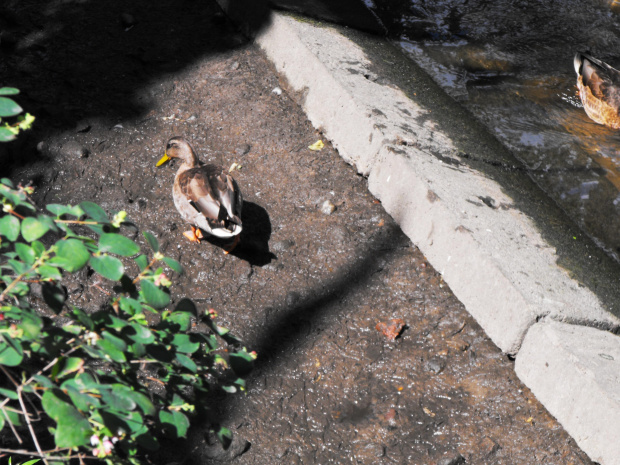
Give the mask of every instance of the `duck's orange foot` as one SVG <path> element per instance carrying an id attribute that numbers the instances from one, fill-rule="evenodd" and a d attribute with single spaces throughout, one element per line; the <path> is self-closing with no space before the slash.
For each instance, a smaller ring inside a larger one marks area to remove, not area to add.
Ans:
<path id="1" fill-rule="evenodd" d="M 183 233 L 184 236 L 192 242 L 200 243 L 201 239 L 204 237 L 201 230 L 192 226 L 191 231 L 187 231 Z"/>
<path id="2" fill-rule="evenodd" d="M 238 235 L 236 236 L 235 237 L 233 243 L 225 247 L 224 248 L 224 253 L 227 254 L 231 253 L 237 246 L 239 244 L 240 240 L 240 236 Z"/>

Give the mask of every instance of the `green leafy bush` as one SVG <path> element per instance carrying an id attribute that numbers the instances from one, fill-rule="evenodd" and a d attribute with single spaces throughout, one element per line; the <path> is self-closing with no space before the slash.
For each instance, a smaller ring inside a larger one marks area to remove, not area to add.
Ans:
<path id="1" fill-rule="evenodd" d="M 169 273 L 182 273 L 181 263 L 162 254 L 156 236 L 144 231 L 144 247 L 120 232 L 137 229 L 127 221 L 125 212 L 113 212 L 110 216 L 96 203 L 83 202 L 76 206 L 51 204 L 42 212 L 31 199 L 33 188 L 13 185 L 9 179 L 0 179 L 0 186 L 0 322 L 0 390 L 0 429 L 5 438 L 0 454 L 18 454 L 42 459 L 45 464 L 96 456 L 110 463 L 138 463 L 141 451 L 157 449 L 160 434 L 185 438 L 189 425 L 189 416 L 212 389 L 234 392 L 245 389 L 243 376 L 248 373 L 256 354 L 248 352 L 234 336 L 214 323 L 214 310 L 199 311 L 189 299 L 182 299 L 170 310 Z M 109 303 L 105 308 L 79 309 L 68 300 L 62 280 L 86 267 L 110 280 Z M 230 442 L 230 431 L 220 427 L 216 432 L 222 442 Z M 10 434 L 20 446 L 16 448 L 5 448 Z"/>
<path id="2" fill-rule="evenodd" d="M 17 116 L 24 110 L 13 100 L 7 96 L 11 96 L 19 94 L 19 90 L 11 87 L 2 87 L 0 90 L 0 122 L 5 118 L 15 119 L 14 123 L 4 122 L 0 127 L 0 142 L 12 141 L 20 131 L 29 129 L 34 121 L 34 117 L 27 113 L 21 116 Z"/>

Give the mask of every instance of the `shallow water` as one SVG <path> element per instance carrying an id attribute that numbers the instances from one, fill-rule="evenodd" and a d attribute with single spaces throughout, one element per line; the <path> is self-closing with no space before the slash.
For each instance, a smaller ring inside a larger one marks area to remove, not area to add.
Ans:
<path id="1" fill-rule="evenodd" d="M 365 0 L 366 4 L 379 16 L 390 32 L 390 37 L 428 73 L 444 90 L 468 109 L 494 133 L 525 165 L 536 182 L 598 243 L 618 261 L 620 254 L 620 133 L 596 124 L 586 116 L 576 92 L 576 76 L 573 65 L 575 51 L 586 51 L 616 67 L 620 66 L 620 57 L 614 56 L 614 50 L 620 50 L 619 3 L 604 0 L 584 2 L 573 0 L 536 1 L 480 0 L 411 0 L 407 2 L 392 0 Z"/>

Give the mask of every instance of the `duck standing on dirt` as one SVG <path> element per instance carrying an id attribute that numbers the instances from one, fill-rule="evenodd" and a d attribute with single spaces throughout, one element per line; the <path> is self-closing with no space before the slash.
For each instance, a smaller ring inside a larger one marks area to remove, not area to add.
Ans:
<path id="1" fill-rule="evenodd" d="M 240 190 L 236 182 L 221 166 L 212 164 L 200 165 L 196 154 L 190 143 L 182 137 L 174 137 L 168 140 L 164 156 L 158 162 L 156 166 L 160 166 L 171 159 L 176 158 L 180 159 L 181 165 L 176 174 L 173 186 L 173 197 L 176 208 L 184 219 L 192 225 L 192 230 L 183 233 L 191 242 L 199 242 L 204 237 L 202 232 L 221 238 L 234 238 L 233 244 L 225 249 L 226 253 L 231 252 L 238 243 L 242 229 L 241 210 L 243 201 Z"/>
<path id="2" fill-rule="evenodd" d="M 577 52 L 574 58 L 574 67 L 578 76 L 577 83 L 580 97 L 587 115 L 596 122 L 614 129 L 620 129 L 620 72 L 607 64 L 585 53 Z"/>

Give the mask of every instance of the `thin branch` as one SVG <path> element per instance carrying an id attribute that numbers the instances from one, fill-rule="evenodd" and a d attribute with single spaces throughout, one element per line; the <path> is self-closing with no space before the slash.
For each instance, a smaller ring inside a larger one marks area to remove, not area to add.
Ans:
<path id="1" fill-rule="evenodd" d="M 42 265 L 47 258 L 47 254 L 44 253 L 41 257 L 34 262 L 30 269 L 22 273 L 9 284 L 0 295 L 0 302 L 3 301 L 7 293 L 20 282 L 22 281 L 23 277 L 35 271 L 38 266 Z"/>
<path id="2" fill-rule="evenodd" d="M 2 412 L 6 419 L 14 435 L 20 444 L 23 444 L 23 439 L 22 441 L 21 437 L 15 428 L 8 416 L 4 408 L 2 408 Z"/>
<path id="3" fill-rule="evenodd" d="M 147 272 L 158 260 L 154 257 L 151 261 L 145 268 L 132 282 L 132 284 L 135 284 L 139 282 L 145 276 Z"/>
<path id="4" fill-rule="evenodd" d="M 0 368 L 5 375 L 13 384 L 16 388 L 20 386 L 20 385 L 7 370 L 4 365 L 0 365 Z"/>
<path id="5" fill-rule="evenodd" d="M 108 224 L 106 223 L 100 223 L 96 221 L 92 221 L 74 220 L 65 220 L 55 219 L 54 222 L 57 223 L 69 224 L 84 225 L 91 225 L 104 224 Z"/>
<path id="6" fill-rule="evenodd" d="M 30 416 L 25 406 L 22 396 L 22 388 L 20 385 L 17 390 L 18 398 L 20 404 L 23 410 L 26 423 L 31 435 L 33 441 L 37 450 L 45 465 L 49 465 L 46 456 L 44 456 L 34 429 L 30 420 Z"/>
<path id="7" fill-rule="evenodd" d="M 10 209 L 9 208 L 8 213 L 13 215 L 23 220 L 25 217 L 17 213 L 12 209 Z"/>
<path id="8" fill-rule="evenodd" d="M 54 366 L 58 361 L 61 357 L 65 357 L 69 355 L 75 351 L 81 348 L 81 344 L 79 345 L 74 347 L 70 349 L 70 350 L 58 357 L 56 357 L 49 363 L 44 367 L 36 373 L 34 374 L 26 381 L 22 384 L 25 385 L 29 384 L 33 381 L 34 377 L 40 375 Z"/>
<path id="9" fill-rule="evenodd" d="M 70 451 L 71 449 L 67 448 L 61 449 L 57 449 L 42 451 L 43 456 L 36 452 L 20 449 L 16 450 L 12 449 L 8 449 L 0 448 L 0 453 L 22 455 L 30 456 L 35 457 L 39 457 L 43 459 L 51 454 L 60 452 L 64 450 Z M 71 455 L 64 457 L 60 457 L 54 456 L 53 459 L 55 461 L 68 461 L 72 459 L 89 460 L 101 460 L 97 457 L 91 457 L 86 455 L 82 453 L 78 453 L 77 455 Z"/>

